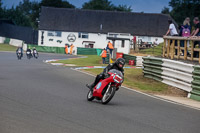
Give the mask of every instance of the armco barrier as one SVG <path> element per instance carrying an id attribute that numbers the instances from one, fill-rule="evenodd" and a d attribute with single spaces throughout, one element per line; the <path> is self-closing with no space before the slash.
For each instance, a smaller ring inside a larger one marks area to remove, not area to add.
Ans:
<path id="1" fill-rule="evenodd" d="M 4 43 L 5 39 L 5 37 L 0 37 L 0 43 Z"/>
<path id="2" fill-rule="evenodd" d="M 164 71 L 160 68 L 162 68 L 162 63 L 163 63 L 161 59 L 157 58 L 155 58 L 143 57 L 143 64 L 144 70 L 143 68 L 144 72 L 143 70 L 144 74 L 144 77 L 151 78 L 158 81 L 162 81 L 163 80 L 162 78 L 162 74 L 160 74 Z"/>
<path id="3" fill-rule="evenodd" d="M 195 66 L 191 64 L 187 64 L 182 62 L 166 59 L 150 57 L 143 57 L 143 66 L 144 66 L 143 70 L 144 76 L 145 77 L 157 80 L 162 82 L 166 84 L 171 86 L 176 87 L 185 91 L 188 92 L 188 97 L 192 99 L 199 100 L 200 102 L 200 66 Z"/>
<path id="4" fill-rule="evenodd" d="M 22 47 L 23 45 L 23 41 L 22 40 L 14 39 L 10 39 L 10 40 L 9 44 L 16 47 Z"/>
<path id="5" fill-rule="evenodd" d="M 192 89 L 191 93 L 190 97 L 193 99 L 200 101 L 200 66 L 194 66 L 193 77 L 194 80 L 192 82 L 192 87 L 193 91 Z"/>

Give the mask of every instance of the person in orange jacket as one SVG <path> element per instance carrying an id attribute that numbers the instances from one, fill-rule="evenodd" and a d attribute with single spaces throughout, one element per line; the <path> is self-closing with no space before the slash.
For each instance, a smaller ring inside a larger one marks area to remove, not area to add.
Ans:
<path id="1" fill-rule="evenodd" d="M 74 46 L 75 45 L 71 44 L 70 49 L 70 54 L 72 55 L 73 50 Z"/>
<path id="2" fill-rule="evenodd" d="M 107 50 L 108 48 L 112 57 L 112 52 L 114 48 L 112 43 L 109 41 L 107 45 Z"/>
<path id="3" fill-rule="evenodd" d="M 103 58 L 102 59 L 103 64 L 105 64 L 105 59 L 107 56 L 107 52 L 105 48 L 104 48 L 101 54 L 99 55 Z"/>
<path id="4" fill-rule="evenodd" d="M 68 54 L 69 54 L 68 51 L 68 44 L 65 44 L 65 53 Z"/>

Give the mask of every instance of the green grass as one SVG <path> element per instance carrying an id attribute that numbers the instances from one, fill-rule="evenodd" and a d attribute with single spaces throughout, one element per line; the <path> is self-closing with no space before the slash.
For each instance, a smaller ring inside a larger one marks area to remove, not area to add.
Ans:
<path id="1" fill-rule="evenodd" d="M 0 51 L 16 51 L 17 48 L 14 46 L 12 46 L 8 44 L 0 44 Z"/>
<path id="2" fill-rule="evenodd" d="M 164 43 L 162 43 L 157 46 L 153 48 L 146 49 L 140 50 L 139 54 L 140 53 L 143 53 L 152 55 L 157 56 L 162 56 L 162 52 L 163 46 Z"/>
<path id="3" fill-rule="evenodd" d="M 162 83 L 151 79 L 145 78 L 143 76 L 142 69 L 125 69 L 125 80 L 123 84 L 124 85 L 131 88 L 140 90 L 142 91 L 151 93 L 152 92 L 165 92 L 168 88 L 168 86 Z M 81 58 L 65 60 L 62 60 L 54 62 L 55 63 L 73 64 L 74 64 L 77 66 L 102 66 L 101 59 L 102 58 L 96 55 L 87 55 L 87 58 Z M 102 72 L 104 70 L 102 69 L 87 69 L 83 70 L 86 71 L 96 75 Z"/>
<path id="4" fill-rule="evenodd" d="M 140 90 L 146 92 L 152 93 L 153 92 L 162 92 L 167 91 L 168 87 L 168 86 L 162 83 L 151 79 L 145 78 L 143 76 L 142 69 L 125 69 L 125 80 L 123 84 L 124 85 L 134 89 Z M 87 70 L 83 70 L 89 72 L 96 75 L 97 74 L 98 74 L 104 70 L 102 69 L 85 69 Z"/>
<path id="5" fill-rule="evenodd" d="M 100 66 L 104 65 L 102 63 L 102 58 L 100 56 L 94 55 L 87 55 L 87 58 L 79 58 L 64 60 L 62 60 L 54 62 L 52 63 L 60 63 L 69 64 L 73 64 L 77 66 L 83 67 L 84 66 Z"/>

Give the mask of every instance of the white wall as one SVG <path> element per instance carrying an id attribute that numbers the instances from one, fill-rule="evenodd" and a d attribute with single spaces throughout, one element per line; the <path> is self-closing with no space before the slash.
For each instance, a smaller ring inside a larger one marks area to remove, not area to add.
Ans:
<path id="1" fill-rule="evenodd" d="M 61 37 L 55 37 L 49 36 L 47 35 L 48 31 L 43 31 L 45 30 L 39 30 L 38 39 L 38 45 L 42 46 L 46 46 L 59 47 L 64 47 L 66 43 L 70 44 L 74 44 L 75 47 L 85 47 L 85 45 L 81 43 L 84 41 L 91 41 L 95 42 L 94 47 L 95 48 L 102 48 L 100 49 L 106 48 L 108 41 L 110 41 L 111 40 L 107 40 L 107 34 L 89 33 L 88 35 L 90 36 L 87 38 L 78 38 L 78 32 L 62 32 L 62 33 Z M 115 46 L 118 50 L 118 52 L 122 52 L 128 54 L 129 52 L 129 46 L 130 42 L 129 41 L 125 41 L 125 46 L 123 49 L 121 46 L 121 41 L 116 41 Z M 76 38 L 75 42 L 69 42 L 67 38 L 69 34 L 73 34 L 77 37 Z M 43 42 L 44 44 L 42 45 L 41 43 L 41 39 L 42 31 L 44 32 L 44 37 Z M 57 40 L 61 40 L 63 42 L 59 43 L 57 42 Z M 48 40 L 50 39 L 53 39 L 53 41 Z"/>
<path id="2" fill-rule="evenodd" d="M 83 43 L 83 41 L 91 41 L 95 42 L 94 47 L 95 48 L 102 48 L 100 49 L 106 48 L 107 44 L 109 40 L 107 38 L 108 35 L 107 34 L 89 33 L 88 34 L 89 37 L 87 38 L 78 38 L 78 32 L 62 32 L 62 33 L 61 37 L 52 36 L 48 36 L 48 31 L 42 30 L 40 30 L 39 29 L 38 40 L 38 45 L 42 46 L 46 46 L 59 47 L 65 47 L 65 45 L 66 43 L 71 44 L 73 43 L 75 47 L 85 47 L 85 45 L 81 43 Z M 130 41 L 126 40 L 125 41 L 125 47 L 122 48 L 121 46 L 121 42 L 123 41 L 117 40 L 119 41 L 115 41 L 115 48 L 117 48 L 117 52 L 122 52 L 126 54 L 129 54 L 130 50 Z M 152 42 L 152 44 L 155 40 L 157 38 L 159 43 L 161 43 L 163 42 L 163 38 L 159 37 L 154 37 L 141 36 L 137 36 L 137 42 L 139 38 L 143 40 L 143 42 Z M 74 34 L 76 38 L 75 42 L 69 42 L 67 38 L 69 34 Z M 129 38 L 131 41 L 133 38 L 134 37 L 129 34 L 122 36 L 118 36 L 121 38 Z M 44 37 L 43 42 L 44 44 L 42 45 L 41 43 L 41 39 L 42 31 L 44 32 Z M 61 43 L 57 42 L 58 40 L 62 41 Z M 50 39 L 53 39 L 53 41 L 50 41 Z"/>
<path id="3" fill-rule="evenodd" d="M 89 33 L 89 38 L 78 38 L 78 33 L 76 32 L 62 32 L 62 36 L 60 37 L 55 37 L 47 36 L 47 31 L 44 31 L 44 41 L 43 39 L 44 44 L 42 45 L 41 42 L 41 37 L 42 33 L 43 32 L 39 31 L 38 41 L 38 45 L 42 46 L 48 46 L 57 47 L 64 47 L 66 43 L 71 44 L 73 43 L 75 46 L 76 47 L 86 47 L 81 43 L 84 41 L 93 41 L 95 42 L 94 47 L 95 48 L 105 48 L 107 44 L 106 35 L 107 34 L 97 34 Z M 76 38 L 75 42 L 69 42 L 67 38 L 70 33 L 71 35 L 71 33 L 75 35 L 76 37 Z M 57 40 L 61 40 L 62 42 L 63 43 L 58 43 Z M 49 41 L 49 39 L 53 39 L 53 41 Z"/>

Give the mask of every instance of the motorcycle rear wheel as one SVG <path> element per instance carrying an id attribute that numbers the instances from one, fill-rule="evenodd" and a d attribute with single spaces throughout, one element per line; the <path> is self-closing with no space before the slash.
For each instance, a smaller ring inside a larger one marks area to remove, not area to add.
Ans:
<path id="1" fill-rule="evenodd" d="M 87 95 L 87 100 L 90 101 L 94 100 L 95 97 L 93 97 L 93 94 L 91 90 L 90 89 Z"/>
<path id="2" fill-rule="evenodd" d="M 102 104 L 106 104 L 109 103 L 115 94 L 116 90 L 116 87 L 112 87 L 108 88 L 108 89 L 103 96 L 102 101 L 101 99 Z"/>

